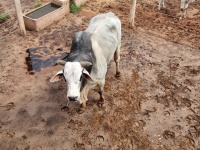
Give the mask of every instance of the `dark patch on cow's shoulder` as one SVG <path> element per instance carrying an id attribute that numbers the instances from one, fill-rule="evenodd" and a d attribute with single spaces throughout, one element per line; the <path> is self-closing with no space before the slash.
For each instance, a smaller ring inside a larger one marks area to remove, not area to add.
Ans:
<path id="1" fill-rule="evenodd" d="M 92 44 L 89 32 L 81 31 L 76 33 L 73 39 L 70 53 L 67 58 L 67 61 L 73 62 L 77 62 L 86 61 L 91 62 L 93 65 L 96 60 L 92 47 Z M 86 67 L 85 69 L 89 72 L 91 72 L 92 66 L 90 67 Z"/>
<path id="2" fill-rule="evenodd" d="M 77 32 L 74 37 L 72 43 L 71 52 L 75 52 L 82 51 L 87 52 L 92 50 L 92 45 L 90 35 L 88 32 L 80 31 L 81 32 Z"/>

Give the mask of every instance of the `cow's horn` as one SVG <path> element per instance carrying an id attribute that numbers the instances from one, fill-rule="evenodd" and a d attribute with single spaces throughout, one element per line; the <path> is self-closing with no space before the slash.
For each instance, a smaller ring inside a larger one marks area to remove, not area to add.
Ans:
<path id="1" fill-rule="evenodd" d="M 63 65 L 63 67 L 66 63 L 67 62 L 63 60 L 59 60 L 55 63 L 58 64 Z"/>
<path id="2" fill-rule="evenodd" d="M 87 61 L 84 61 L 80 62 L 81 66 L 84 67 L 91 66 L 92 64 L 92 63 Z"/>

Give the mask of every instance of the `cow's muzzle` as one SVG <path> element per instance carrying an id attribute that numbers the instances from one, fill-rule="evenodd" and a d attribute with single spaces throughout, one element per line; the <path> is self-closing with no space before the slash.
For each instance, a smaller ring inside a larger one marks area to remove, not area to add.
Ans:
<path id="1" fill-rule="evenodd" d="M 77 101 L 78 96 L 77 98 L 77 96 L 73 97 L 71 97 L 71 96 L 67 98 L 71 101 Z"/>

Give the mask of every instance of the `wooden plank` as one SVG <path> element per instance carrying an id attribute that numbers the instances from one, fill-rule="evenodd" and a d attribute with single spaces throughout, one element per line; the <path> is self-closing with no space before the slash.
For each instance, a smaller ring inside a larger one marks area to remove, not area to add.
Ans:
<path id="1" fill-rule="evenodd" d="M 22 36 L 26 36 L 26 31 L 24 23 L 23 16 L 21 8 L 20 0 L 14 0 L 16 11 L 19 24 L 20 30 L 20 32 Z"/>
<path id="2" fill-rule="evenodd" d="M 132 26 L 130 27 L 134 27 L 135 20 L 136 6 L 136 0 L 131 0 L 131 4 L 130 11 L 129 24 Z"/>

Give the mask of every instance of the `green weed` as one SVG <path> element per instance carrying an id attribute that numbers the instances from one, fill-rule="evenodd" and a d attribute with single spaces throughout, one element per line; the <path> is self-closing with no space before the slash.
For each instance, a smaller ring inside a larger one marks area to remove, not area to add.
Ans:
<path id="1" fill-rule="evenodd" d="M 9 17 L 10 19 L 10 15 L 7 13 L 1 13 L 0 16 L 0 20 L 4 20 L 4 21 L 8 19 Z"/>
<path id="2" fill-rule="evenodd" d="M 71 3 L 70 6 L 70 12 L 74 13 L 78 13 L 81 9 L 81 7 L 79 6 L 74 5 L 76 4 Z"/>
<path id="3" fill-rule="evenodd" d="M 42 2 L 38 1 L 34 4 L 34 8 L 37 8 L 42 6 L 43 5 Z"/>

